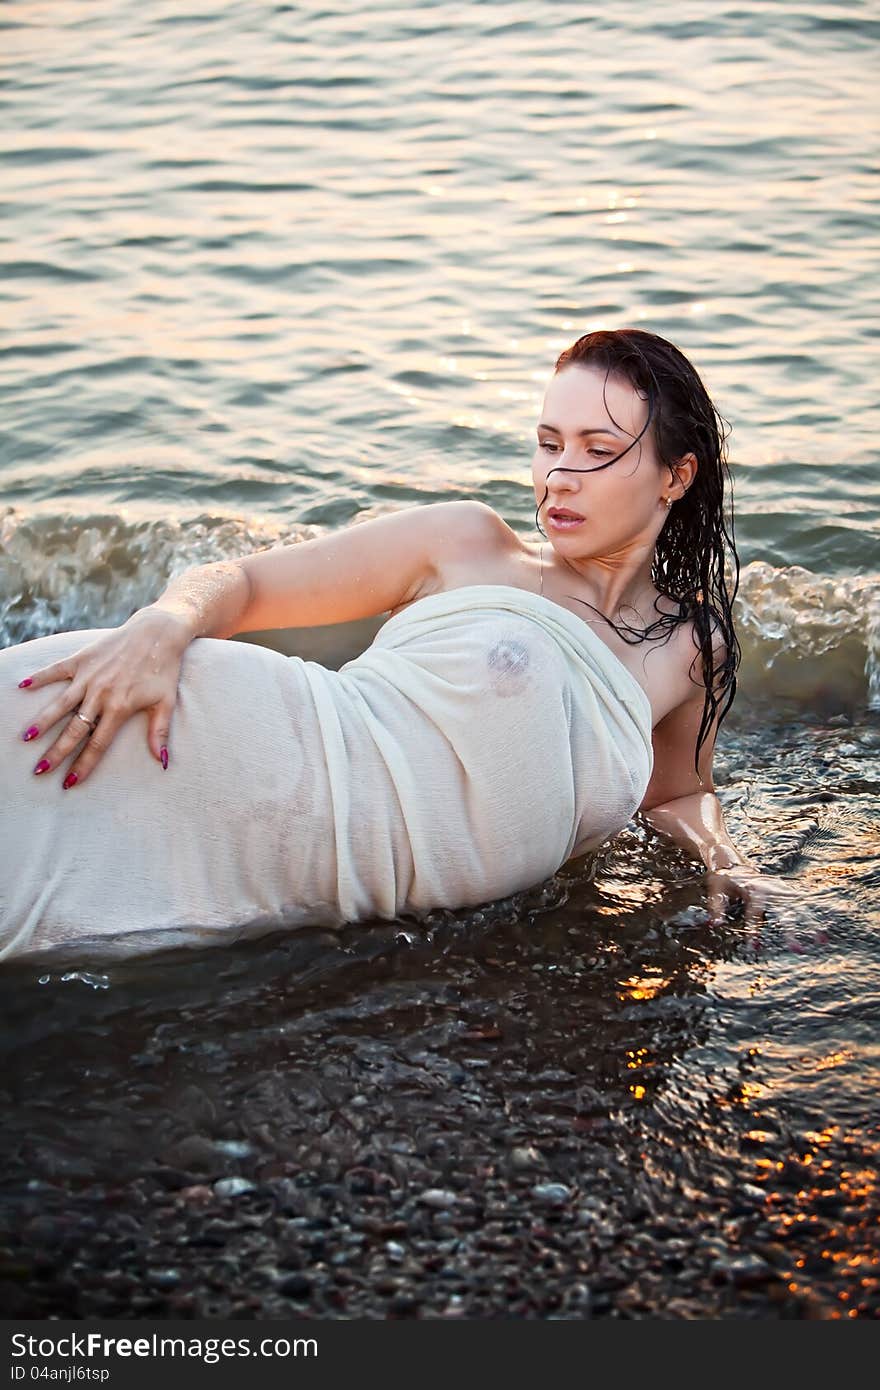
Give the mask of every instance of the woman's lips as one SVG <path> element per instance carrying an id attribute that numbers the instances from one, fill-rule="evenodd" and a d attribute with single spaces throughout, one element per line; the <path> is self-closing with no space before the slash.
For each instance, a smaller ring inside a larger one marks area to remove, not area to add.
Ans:
<path id="1" fill-rule="evenodd" d="M 548 523 L 555 529 L 562 531 L 574 529 L 583 524 L 585 518 L 578 516 L 571 516 L 554 514 L 550 513 L 548 516 Z"/>

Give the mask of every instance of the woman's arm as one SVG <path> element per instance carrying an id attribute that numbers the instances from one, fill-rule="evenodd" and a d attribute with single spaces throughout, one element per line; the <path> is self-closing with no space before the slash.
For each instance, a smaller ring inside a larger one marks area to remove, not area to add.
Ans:
<path id="1" fill-rule="evenodd" d="M 718 723 L 716 718 L 701 749 L 697 770 L 694 766 L 694 752 L 705 698 L 701 689 L 658 723 L 653 732 L 654 766 L 640 812 L 649 824 L 703 862 L 707 870 L 707 906 L 713 922 L 720 922 L 731 899 L 744 899 L 747 925 L 758 925 L 769 905 L 792 904 L 797 895 L 793 886 L 786 881 L 763 873 L 758 865 L 741 852 L 729 834 L 719 799 L 715 793 L 712 768 Z"/>
<path id="2" fill-rule="evenodd" d="M 197 637 L 225 638 L 240 632 L 338 623 L 381 614 L 413 598 L 445 557 L 462 548 L 478 548 L 505 523 L 485 504 L 464 500 L 416 506 L 366 521 L 312 541 L 260 551 L 238 559 L 194 567 L 173 580 L 156 601 L 69 658 L 31 673 L 24 683 L 28 700 L 42 687 L 65 682 L 48 705 L 22 712 L 23 738 L 33 741 L 64 721 L 57 738 L 42 754 L 33 771 L 45 777 L 76 752 L 63 787 L 82 783 L 94 769 L 124 723 L 140 710 L 148 712 L 148 746 L 164 769 L 169 763 L 168 739 L 181 665 L 188 644 Z M 95 725 L 86 740 L 87 722 Z"/>
<path id="3" fill-rule="evenodd" d="M 682 796 L 642 811 L 645 819 L 656 829 L 667 835 L 680 846 L 701 859 L 708 870 L 713 872 L 737 865 L 755 867 L 738 849 L 727 830 L 720 801 L 714 791 L 703 791 Z"/>
<path id="4" fill-rule="evenodd" d="M 760 924 L 768 907 L 779 913 L 781 909 L 793 909 L 802 899 L 791 882 L 762 872 L 759 866 L 740 852 L 727 830 L 721 805 L 714 792 L 703 792 L 684 796 L 642 812 L 644 819 L 683 848 L 701 859 L 707 870 L 707 906 L 711 922 L 720 924 L 731 901 L 737 897 L 745 903 L 745 924 L 752 927 Z"/>
<path id="5" fill-rule="evenodd" d="M 465 500 L 410 507 L 338 530 L 317 539 L 263 550 L 238 559 L 193 567 L 171 583 L 152 609 L 176 614 L 184 623 L 192 636 L 228 637 L 241 632 L 335 624 L 376 616 L 396 608 L 414 597 L 444 555 L 459 547 L 474 547 L 485 542 L 487 528 L 500 528 L 503 523 L 492 509 L 479 502 Z"/>

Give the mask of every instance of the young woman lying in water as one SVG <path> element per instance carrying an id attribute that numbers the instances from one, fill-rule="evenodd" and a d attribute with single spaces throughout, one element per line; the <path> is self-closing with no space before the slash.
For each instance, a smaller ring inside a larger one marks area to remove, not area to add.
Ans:
<path id="1" fill-rule="evenodd" d="M 561 355 L 545 395 L 532 468 L 541 541 L 525 542 L 488 506 L 473 500 L 413 507 L 310 541 L 190 569 L 118 629 L 58 634 L 0 652 L 0 710 L 30 747 L 4 762 L 0 823 L 6 867 L 0 870 L 0 955 L 121 935 L 126 951 L 306 922 L 338 923 L 488 902 L 535 884 L 621 829 L 636 811 L 706 864 L 712 915 L 740 897 L 752 922 L 790 887 L 761 873 L 730 839 L 711 776 L 716 733 L 735 693 L 739 652 L 725 577 L 725 544 L 740 569 L 724 520 L 724 433 L 713 405 L 692 365 L 673 345 L 640 329 L 589 333 Z M 368 650 L 337 672 L 251 644 L 204 640 L 266 629 L 339 623 L 391 613 Z"/>

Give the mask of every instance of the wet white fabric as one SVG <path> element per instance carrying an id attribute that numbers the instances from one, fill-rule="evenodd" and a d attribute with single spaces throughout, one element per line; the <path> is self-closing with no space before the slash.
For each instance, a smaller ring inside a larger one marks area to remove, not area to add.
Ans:
<path id="1" fill-rule="evenodd" d="M 0 959 L 78 942 L 124 954 L 305 924 L 330 925 L 487 903 L 543 881 L 572 856 L 597 846 L 626 825 L 644 795 L 652 768 L 651 706 L 639 683 L 584 621 L 546 598 L 505 585 L 477 585 L 424 597 L 387 621 L 366 651 L 337 671 L 249 643 L 199 639 L 186 652 L 170 740 L 171 764 L 165 772 L 147 751 L 145 714 L 131 719 L 85 785 L 62 791 L 59 773 L 37 778 L 30 773 L 49 737 L 25 744 L 17 736 L 52 693 L 16 690 L 23 676 L 84 646 L 98 632 L 81 631 L 40 638 L 0 652 L 0 717 L 8 742 L 0 773 Z"/>

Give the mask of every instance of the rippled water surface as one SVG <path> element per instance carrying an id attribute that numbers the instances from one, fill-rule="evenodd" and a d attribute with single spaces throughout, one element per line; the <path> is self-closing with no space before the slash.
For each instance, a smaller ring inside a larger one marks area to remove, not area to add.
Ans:
<path id="1" fill-rule="evenodd" d="M 131 966 L 7 971 L 3 979 L 2 1303 L 7 1315 L 464 1316 L 876 1317 L 880 823 L 880 566 L 876 436 L 877 329 L 876 10 L 866 3 L 604 4 L 600 9 L 532 3 L 409 6 L 78 3 L 4 5 L 0 251 L 0 642 L 121 621 L 186 565 L 340 525 L 374 511 L 461 495 L 487 500 L 525 537 L 533 524 L 529 461 L 540 399 L 558 351 L 590 327 L 640 324 L 676 341 L 697 365 L 729 423 L 742 583 L 735 610 L 745 653 L 737 702 L 719 740 L 717 783 L 731 830 L 747 852 L 803 888 L 799 913 L 751 929 L 736 915 L 710 926 L 700 867 L 636 822 L 600 853 L 518 899 L 430 921 L 299 936 Z M 357 634 L 299 634 L 333 664 Z"/>

